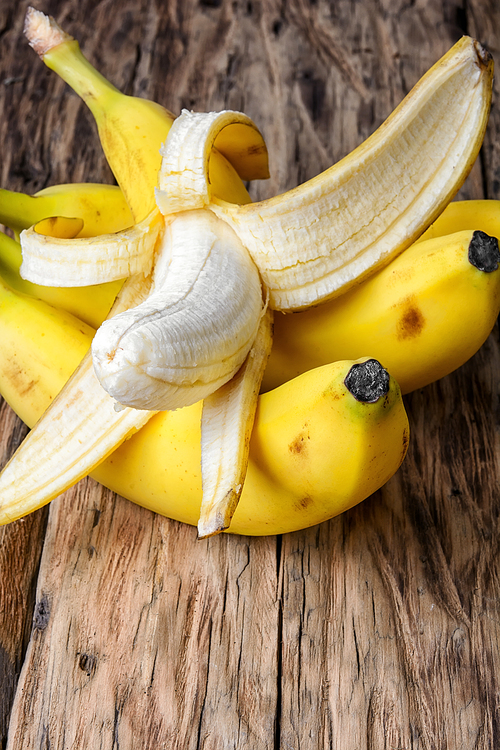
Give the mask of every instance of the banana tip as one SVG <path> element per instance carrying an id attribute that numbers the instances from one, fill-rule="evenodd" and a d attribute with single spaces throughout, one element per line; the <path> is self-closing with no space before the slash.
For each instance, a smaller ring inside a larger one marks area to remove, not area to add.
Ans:
<path id="1" fill-rule="evenodd" d="M 475 40 L 474 43 L 475 48 L 478 59 L 481 65 L 487 68 L 493 64 L 493 59 L 492 55 L 486 47 L 479 41 Z"/>

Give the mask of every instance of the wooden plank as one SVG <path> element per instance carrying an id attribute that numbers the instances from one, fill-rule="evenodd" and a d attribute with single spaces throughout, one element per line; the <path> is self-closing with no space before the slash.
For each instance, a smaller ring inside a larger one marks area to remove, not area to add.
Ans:
<path id="1" fill-rule="evenodd" d="M 411 425 L 410 451 L 398 476 L 373 498 L 327 525 L 284 537 L 282 549 L 284 592 L 283 640 L 281 730 L 281 747 L 384 748 L 456 748 L 495 747 L 499 740 L 494 695 L 498 693 L 498 562 L 497 547 L 498 481 L 495 422 L 498 345 L 496 332 L 480 353 L 458 373 L 406 399 Z M 370 94 L 358 98 L 355 111 L 369 113 L 369 130 L 379 123 L 426 69 L 467 30 L 450 22 L 451 6 L 428 3 L 423 6 L 392 3 L 383 14 L 369 3 L 345 5 L 335 19 L 343 34 L 343 48 L 368 50 L 361 68 L 370 82 Z M 483 172 L 477 164 L 460 197 L 483 197 L 483 183 L 493 184 L 488 164 Z M 299 7 L 307 26 L 319 25 L 321 8 L 303 3 Z M 494 110 L 488 144 L 491 153 L 498 121 Z M 500 24 L 493 32 L 489 24 L 490 43 L 500 38 Z"/>
<path id="2" fill-rule="evenodd" d="M 198 542 L 195 529 L 164 519 L 112 495 L 89 479 L 63 498 L 52 503 L 38 583 L 35 617 L 20 688 L 14 702 L 9 748 L 143 747 L 196 748 L 203 737 L 204 747 L 268 747 L 273 735 L 276 706 L 276 639 L 278 611 L 275 578 L 269 574 L 275 567 L 275 540 L 225 536 Z"/>
<path id="3" fill-rule="evenodd" d="M 202 748 L 361 749 L 403 748 L 482 749 L 498 747 L 499 601 L 498 532 L 498 331 L 461 371 L 406 398 L 412 431 L 410 452 L 399 474 L 382 490 L 359 507 L 319 527 L 278 538 L 252 539 L 228 536 L 197 542 L 195 530 L 142 510 L 87 480 L 52 503 L 45 532 L 44 511 L 2 531 L 0 644 L 8 654 L 3 691 L 4 727 L 25 647 L 25 632 L 42 539 L 44 543 L 37 584 L 33 625 L 11 716 L 8 748 Z M 426 69 L 469 27 L 498 55 L 500 24 L 495 2 L 468 2 L 467 7 L 445 2 L 393 3 L 364 0 L 350 3 L 205 0 L 154 4 L 141 0 L 113 0 L 99 4 L 66 0 L 57 4 L 57 15 L 104 74 L 125 91 L 155 98 L 173 110 L 242 108 L 260 125 L 270 149 L 272 179 L 251 187 L 255 198 L 283 191 L 317 173 L 351 150 L 381 122 Z M 33 192 L 51 182 L 112 179 L 95 139 L 92 121 L 79 100 L 29 53 L 20 52 L 23 9 L 11 1 L 1 4 L 0 25 L 2 185 Z M 460 195 L 499 197 L 498 152 L 500 116 L 494 107 L 483 156 Z M 1 413 L 3 461 L 25 431 L 5 408 Z"/>

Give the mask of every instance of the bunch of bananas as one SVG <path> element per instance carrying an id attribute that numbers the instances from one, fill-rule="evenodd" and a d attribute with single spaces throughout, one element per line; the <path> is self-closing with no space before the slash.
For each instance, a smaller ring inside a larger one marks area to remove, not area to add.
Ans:
<path id="1" fill-rule="evenodd" d="M 468 173 L 482 144 L 490 107 L 493 67 L 490 55 L 476 42 L 464 36 L 422 79 L 377 132 L 343 161 L 291 192 L 253 205 L 242 182 L 268 176 L 266 144 L 252 121 L 241 113 L 182 114 L 176 119 L 156 103 L 122 95 L 86 61 L 78 45 L 50 18 L 29 8 L 24 32 L 39 56 L 83 97 L 95 117 L 102 145 L 119 186 L 61 185 L 31 197 L 0 190 L 0 220 L 14 231 L 14 238 L 0 236 L 1 394 L 27 424 L 34 427 L 0 475 L 0 522 L 7 523 L 41 506 L 89 473 L 112 490 L 157 512 L 197 526 L 201 537 L 224 531 L 256 535 L 282 533 L 317 524 L 363 500 L 392 477 L 405 456 L 410 432 L 401 394 L 420 387 L 456 369 L 478 350 L 490 332 L 500 309 L 499 204 L 492 202 L 449 203 Z"/>

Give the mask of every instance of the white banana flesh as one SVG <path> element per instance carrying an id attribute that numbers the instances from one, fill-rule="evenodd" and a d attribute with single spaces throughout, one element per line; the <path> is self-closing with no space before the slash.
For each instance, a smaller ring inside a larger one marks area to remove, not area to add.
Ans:
<path id="1" fill-rule="evenodd" d="M 248 254 L 230 228 L 209 212 L 196 210 L 177 214 L 166 227 L 158 251 L 151 292 L 145 302 L 110 319 L 101 326 L 93 340 L 92 352 L 96 374 L 102 385 L 120 404 L 141 409 L 170 410 L 189 405 L 206 397 L 232 378 L 243 363 L 254 341 L 263 309 L 263 300 L 259 274 Z"/>

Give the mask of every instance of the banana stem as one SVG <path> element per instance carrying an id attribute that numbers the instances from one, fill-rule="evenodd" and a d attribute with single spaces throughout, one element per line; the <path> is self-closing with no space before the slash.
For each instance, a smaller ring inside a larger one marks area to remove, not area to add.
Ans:
<path id="1" fill-rule="evenodd" d="M 2 275 L 8 279 L 10 285 L 15 287 L 15 280 L 18 279 L 21 284 L 27 284 L 30 282 L 24 282 L 19 275 L 19 271 L 22 261 L 22 253 L 20 244 L 15 240 L 3 233 L 0 233 L 0 265 L 2 269 Z M 22 289 L 20 291 L 26 291 Z"/>
<path id="2" fill-rule="evenodd" d="M 61 78 L 72 87 L 79 96 L 90 106 L 91 102 L 98 102 L 119 91 L 91 65 L 81 52 L 78 41 L 61 29 L 54 19 L 33 8 L 29 7 L 26 13 L 24 31 L 29 43 L 48 67 L 58 73 Z"/>
<path id="3" fill-rule="evenodd" d="M 43 60 L 47 67 L 57 73 L 85 102 L 95 116 L 96 111 L 101 112 L 111 97 L 117 94 L 121 97 L 121 92 L 99 73 L 84 56 L 77 40 L 71 39 L 58 45 L 43 55 Z"/>
<path id="4" fill-rule="evenodd" d="M 30 196 L 19 192 L 10 191 L 6 189 L 0 189 L 0 222 L 18 234 L 24 229 L 36 223 L 41 217 L 46 209 L 49 202 L 47 198 Z"/>

